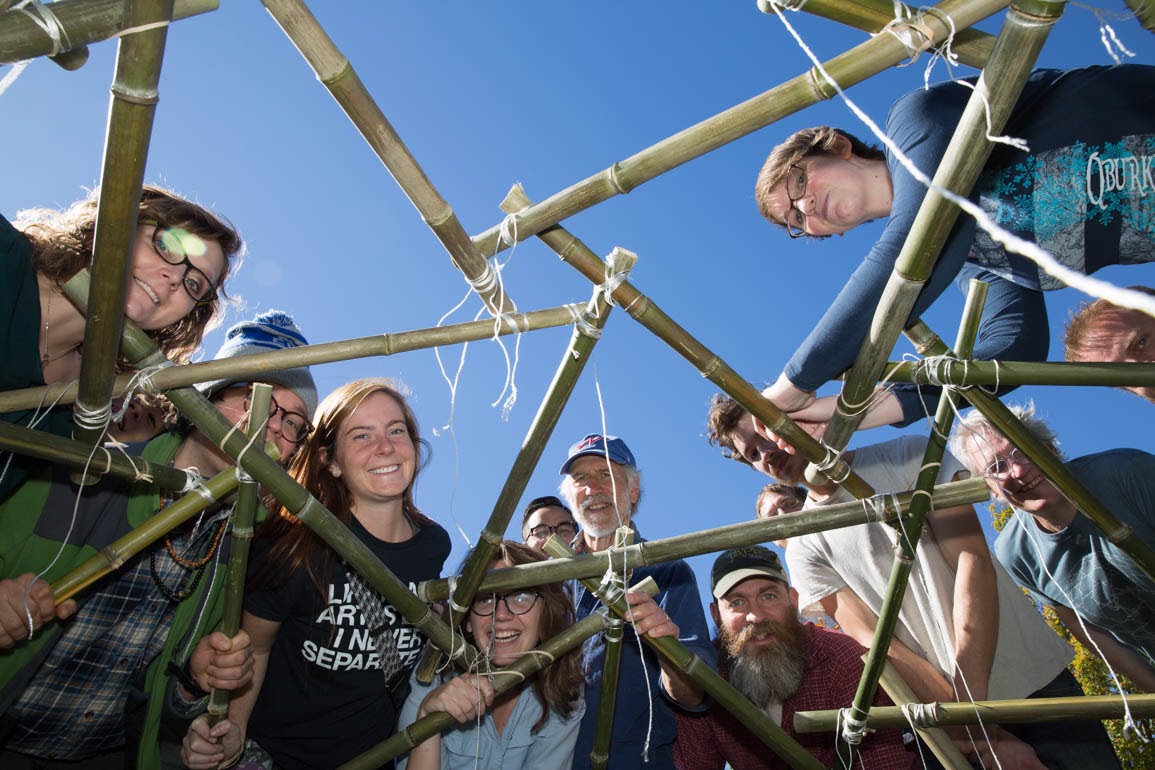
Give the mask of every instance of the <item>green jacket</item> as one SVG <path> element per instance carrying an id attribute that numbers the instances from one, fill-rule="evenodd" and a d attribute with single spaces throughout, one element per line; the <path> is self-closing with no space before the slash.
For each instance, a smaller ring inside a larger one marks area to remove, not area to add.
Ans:
<path id="1" fill-rule="evenodd" d="M 32 571 L 52 583 L 105 547 L 157 513 L 161 506 L 160 490 L 154 483 L 107 480 L 83 490 L 74 518 L 78 488 L 68 480 L 66 469 L 38 468 L 0 507 L 0 575 L 8 578 Z M 165 671 L 170 661 L 182 667 L 201 637 L 215 629 L 222 615 L 223 565 L 227 562 L 223 557 L 212 562 L 196 591 L 177 606 L 163 651 L 138 678 L 148 699 L 142 707 L 143 725 L 129 726 L 128 734 L 140 743 L 126 749 L 130 758 L 135 752 L 139 768 L 160 767 L 159 734 L 163 719 L 187 719 L 192 713 L 174 710 L 174 683 Z M 62 633 L 66 633 L 70 621 L 48 623 L 34 638 L 0 654 L 0 712 L 5 711 L 18 698 Z M 144 459 L 161 464 L 170 463 L 182 439 L 171 434 L 163 434 L 149 443 L 143 453 Z M 79 596 L 81 607 L 77 615 L 83 614 L 83 594 Z"/>

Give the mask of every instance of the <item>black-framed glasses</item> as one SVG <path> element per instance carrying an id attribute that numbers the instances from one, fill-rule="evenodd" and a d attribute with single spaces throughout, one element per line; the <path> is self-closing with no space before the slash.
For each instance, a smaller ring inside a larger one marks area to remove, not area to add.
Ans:
<path id="1" fill-rule="evenodd" d="M 543 540 L 548 539 L 551 535 L 555 533 L 564 540 L 570 541 L 576 536 L 578 529 L 575 521 L 570 521 L 554 526 L 543 524 L 535 526 L 529 530 L 529 535 L 535 538 Z"/>
<path id="2" fill-rule="evenodd" d="M 531 611 L 539 596 L 538 592 L 530 591 L 518 591 L 505 594 L 480 594 L 476 596 L 471 604 L 471 611 L 480 616 L 490 616 L 495 613 L 498 601 L 503 602 L 510 613 L 514 615 L 523 615 Z"/>
<path id="3" fill-rule="evenodd" d="M 280 414 L 281 420 L 280 434 L 287 440 L 293 443 L 300 443 L 306 440 L 314 428 L 305 416 L 298 412 L 288 410 L 278 404 L 275 398 L 270 395 L 269 412 L 269 419 Z M 247 390 L 244 399 L 245 410 L 249 409 L 251 405 L 251 390 Z M 235 387 L 249 387 L 249 384 L 239 383 Z"/>
<path id="4" fill-rule="evenodd" d="M 1017 448 L 1013 448 L 1005 458 L 997 459 L 989 464 L 983 471 L 984 477 L 999 477 L 1004 476 L 1010 472 L 1012 464 L 1024 465 L 1031 463 L 1030 459 Z"/>
<path id="5" fill-rule="evenodd" d="M 191 262 L 184 244 L 185 239 L 200 238 L 180 228 L 172 228 L 158 224 L 154 228 L 151 241 L 155 253 L 167 263 L 176 266 L 183 265 L 185 269 L 181 281 L 185 290 L 198 306 L 211 303 L 215 297 L 217 288 L 204 272 L 198 268 Z"/>
<path id="6" fill-rule="evenodd" d="M 785 222 L 786 229 L 789 237 L 794 238 L 806 237 L 808 235 L 804 229 L 807 216 L 797 208 L 796 203 L 805 196 L 807 188 L 807 172 L 805 168 L 794 163 L 788 170 L 785 179 L 785 190 L 790 205 L 786 213 Z"/>

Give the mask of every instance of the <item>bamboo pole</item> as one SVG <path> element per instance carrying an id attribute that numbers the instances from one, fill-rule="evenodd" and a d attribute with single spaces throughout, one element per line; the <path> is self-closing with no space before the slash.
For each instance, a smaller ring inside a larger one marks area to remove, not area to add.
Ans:
<path id="1" fill-rule="evenodd" d="M 1155 32 L 1155 4 L 1150 0 L 1125 0 L 1126 4 L 1132 11 L 1143 28 L 1150 32 Z"/>
<path id="2" fill-rule="evenodd" d="M 618 683 L 620 676 L 624 623 L 621 617 L 607 618 L 605 632 L 605 650 L 599 687 L 599 706 L 596 716 L 594 733 L 589 758 L 591 770 L 605 770 L 609 762 Z M 601 583 L 609 595 L 622 595 L 625 591 L 632 572 L 624 566 L 620 569 L 609 569 Z M 620 550 L 632 544 L 634 530 L 627 526 L 615 529 L 613 548 Z M 653 585 L 657 588 L 652 578 L 647 578 Z"/>
<path id="3" fill-rule="evenodd" d="M 895 20 L 895 8 L 893 0 L 781 0 L 778 4 L 785 9 L 801 11 L 863 30 L 874 34 L 880 32 Z M 961 62 L 980 70 L 986 63 L 994 44 L 994 36 L 972 29 L 962 29 L 956 34 L 951 48 Z M 759 8 L 767 13 L 774 13 L 767 5 L 767 0 L 759 0 Z M 902 7 L 904 14 L 915 14 L 917 10 L 904 3 Z"/>
<path id="4" fill-rule="evenodd" d="M 491 266 L 470 238 L 450 206 L 439 193 L 374 100 L 348 60 L 339 50 L 302 0 L 262 0 L 263 4 L 358 130 L 422 216 L 449 254 L 452 261 L 494 316 L 516 311 L 516 305 L 505 293 Z"/>
<path id="5" fill-rule="evenodd" d="M 260 504 L 258 491 L 259 485 L 250 477 L 238 470 L 236 474 L 239 482 L 237 499 L 231 519 L 229 558 L 223 592 L 223 606 L 220 630 L 230 638 L 237 634 L 241 626 L 245 583 L 247 576 L 248 556 L 254 533 L 254 524 L 257 517 L 257 508 Z M 253 385 L 246 434 L 250 440 L 264 433 L 269 416 L 273 386 L 267 383 L 257 383 Z M 210 694 L 207 711 L 210 728 L 227 717 L 231 693 L 227 690 L 213 688 Z"/>
<path id="6" fill-rule="evenodd" d="M 913 492 L 905 492 L 895 495 L 881 495 L 869 501 L 854 501 L 815 508 L 765 519 L 752 520 L 663 539 L 651 540 L 627 547 L 620 553 L 607 551 L 579 556 L 573 559 L 559 559 L 495 570 L 488 572 L 477 589 L 482 592 L 501 592 L 570 579 L 598 577 L 607 572 L 610 566 L 635 568 L 753 544 L 791 538 L 815 532 L 875 522 L 891 521 L 909 510 Z M 934 487 L 931 504 L 934 509 L 986 501 L 990 495 L 983 479 L 973 478 Z M 427 602 L 443 601 L 449 597 L 448 580 L 439 579 L 422 582 L 418 587 L 418 595 Z"/>
<path id="7" fill-rule="evenodd" d="M 56 463 L 68 465 L 79 470 L 88 466 L 88 474 L 108 475 L 132 481 L 149 479 L 155 485 L 163 489 L 182 489 L 188 481 L 184 471 L 136 457 L 132 458 L 104 447 L 96 448 L 58 436 L 0 421 L 0 449 Z"/>
<path id="8" fill-rule="evenodd" d="M 928 726 L 916 727 L 915 731 L 927 745 L 946 770 L 972 770 L 972 766 L 942 728 Z M 895 668 L 887 661 L 880 678 L 880 684 L 897 706 L 916 702 L 916 696 Z M 873 706 L 868 723 L 876 716 L 882 707 Z M 798 729 L 799 721 L 796 716 L 794 723 L 796 732 L 803 732 Z"/>
<path id="9" fill-rule="evenodd" d="M 1006 14 L 1004 25 L 987 65 L 979 79 L 933 179 L 935 185 L 965 196 L 971 190 L 990 154 L 992 144 L 984 139 L 988 132 L 1001 133 L 1051 27 L 1063 10 L 1063 0 L 1015 0 Z M 837 449 L 845 447 L 861 418 L 861 410 L 854 406 L 868 401 L 887 357 L 893 348 L 960 212 L 957 206 L 938 193 L 928 190 L 914 221 L 878 305 L 872 322 L 837 402 L 837 407 L 824 436 L 827 444 Z M 808 477 L 818 470 L 811 466 L 807 471 Z"/>
<path id="10" fill-rule="evenodd" d="M 376 356 L 385 356 L 463 342 L 485 340 L 493 337 L 570 325 L 585 308 L 577 303 L 519 314 L 506 314 L 498 318 L 403 332 L 386 333 L 336 342 L 314 344 L 223 359 L 200 362 L 165 368 L 152 374 L 149 380 L 156 391 L 237 376 L 259 376 L 263 373 L 298 367 Z M 45 404 L 69 404 L 75 401 L 77 390 L 76 383 L 61 383 L 47 386 L 0 392 L 0 413 L 41 407 Z M 132 373 L 116 377 L 113 393 L 118 396 L 126 393 L 133 379 Z"/>
<path id="11" fill-rule="evenodd" d="M 1155 385 L 1155 364 L 1132 362 L 1021 362 L 939 359 L 929 361 L 892 361 L 885 364 L 887 382 L 911 382 L 936 386 L 944 382 L 961 387 L 973 385 L 1004 386 L 1041 385 L 1065 385 L 1127 387 Z"/>
<path id="12" fill-rule="evenodd" d="M 739 720 L 754 735 L 760 739 L 791 767 L 800 770 L 825 770 L 821 764 L 795 740 L 770 719 L 760 708 L 756 707 L 708 665 L 676 638 L 638 636 L 647 644 L 693 680 Z M 628 621 L 630 611 L 623 592 L 618 588 L 602 585 L 595 579 L 583 579 L 582 584 L 618 617 Z M 553 534 L 543 548 L 553 558 L 574 558 L 574 552 Z"/>
<path id="13" fill-rule="evenodd" d="M 126 273 L 131 267 L 142 186 L 158 92 L 157 90 L 167 34 L 167 24 L 121 38 L 113 84 L 95 228 L 92 265 L 95 287 L 88 304 L 78 396 L 74 413 L 74 437 L 80 442 L 95 445 L 102 439 L 106 428 L 125 306 Z M 133 0 L 126 4 L 125 23 L 134 28 L 155 19 L 171 19 L 173 0 Z M 90 483 L 79 474 L 77 482 Z"/>
<path id="14" fill-rule="evenodd" d="M 825 447 L 800 428 L 783 412 L 763 397 L 760 392 L 715 354 L 667 315 L 649 298 L 641 294 L 629 281 L 622 281 L 612 293 L 613 300 L 622 306 L 628 314 L 690 362 L 702 376 L 709 379 L 738 401 L 741 405 L 790 442 L 798 451 L 809 459 L 819 460 L 825 456 Z M 608 277 L 606 264 L 577 238 L 559 226 L 553 226 L 537 234 L 561 258 L 597 285 Z M 843 479 L 841 485 L 855 497 L 864 498 L 873 494 L 872 488 L 850 470 L 844 461 L 839 458 L 831 468 L 831 475 Z M 500 206 L 507 212 L 525 210 L 531 203 L 519 184 L 515 183 Z"/>
<path id="15" fill-rule="evenodd" d="M 1135 694 L 1124 697 L 1110 695 L 967 702 L 938 702 L 925 705 L 917 724 L 928 726 L 970 725 L 980 723 L 1013 724 L 1112 719 L 1124 719 L 1128 713 L 1135 718 L 1147 718 L 1155 716 L 1155 694 Z M 795 714 L 794 730 L 800 733 L 821 732 L 833 729 L 838 717 L 837 710 L 821 711 L 800 711 Z M 870 712 L 869 727 L 883 729 L 909 726 L 908 722 L 900 707 L 876 707 Z"/>
<path id="16" fill-rule="evenodd" d="M 1000 400 L 976 388 L 965 391 L 964 395 L 1010 442 L 1027 456 L 1035 466 L 1082 514 L 1086 516 L 1150 578 L 1155 580 L 1155 554 L 1151 544 L 1143 542 L 1130 526 L 1121 522 L 1068 470 L 1063 462 L 1051 449 L 1032 434 Z M 920 320 L 905 331 L 907 335 L 923 355 L 943 355 L 949 353 L 944 343 Z"/>
<path id="17" fill-rule="evenodd" d="M 681 131 L 551 196 L 514 216 L 516 240 L 524 240 L 594 205 L 630 191 L 662 174 L 803 109 L 833 97 L 836 93 L 815 68 L 744 102 Z M 824 63 L 824 67 L 844 90 L 910 58 L 904 45 L 892 35 L 879 35 Z M 943 42 L 951 31 L 942 19 L 948 17 L 953 20 L 955 29 L 963 29 L 1005 8 L 1010 0 L 945 0 L 936 7 L 940 13 L 927 14 L 926 21 L 936 43 Z M 482 254 L 495 254 L 512 244 L 502 237 L 503 224 L 498 224 L 472 238 Z"/>
<path id="18" fill-rule="evenodd" d="M 552 661 L 566 654 L 603 629 L 606 618 L 600 613 L 595 613 L 560 632 L 539 647 L 536 654 L 527 654 L 511 666 L 490 672 L 496 696 L 509 690 L 543 669 Z M 339 770 L 376 770 L 398 755 L 408 752 L 424 741 L 453 726 L 456 720 L 446 712 L 434 712 L 405 727 L 375 747 L 340 767 Z M 658 589 L 653 579 L 638 583 L 635 589 L 655 595 Z"/>
<path id="19" fill-rule="evenodd" d="M 178 526 L 198 515 L 210 504 L 225 498 L 237 488 L 237 478 L 234 469 L 229 468 L 204 482 L 203 486 L 209 497 L 202 492 L 188 493 L 132 531 L 107 546 L 52 584 L 54 600 L 57 605 L 74 596 L 101 578 L 120 568 L 131 558 L 144 550 Z"/>
<path id="20" fill-rule="evenodd" d="M 538 463 L 563 411 L 605 325 L 611 308 L 600 289 L 596 289 L 583 312 L 584 324 L 576 324 L 571 339 L 519 451 L 475 547 L 461 571 L 454 594 L 449 602 L 446 621 L 452 629 L 458 627 L 479 584 L 493 561 L 518 503 Z M 427 646 L 417 669 L 418 682 L 429 683 L 441 661 L 441 655 L 435 648 Z M 620 250 L 620 258 L 627 273 L 636 261 L 636 255 Z"/>
<path id="21" fill-rule="evenodd" d="M 247 440 L 196 388 L 182 387 L 166 390 L 166 396 L 213 443 L 218 446 L 304 524 L 314 530 L 322 540 L 355 569 L 410 622 L 446 651 L 454 661 L 462 657 L 471 665 L 479 653 L 456 634 L 451 634 L 447 625 L 434 613 L 344 525 L 266 453 L 246 451 Z M 153 341 L 131 322 L 125 321 L 121 350 L 131 363 L 139 368 L 173 366 L 159 351 Z M 63 287 L 66 294 L 83 311 L 87 296 L 86 271 L 81 271 L 79 282 L 75 277 Z"/>
<path id="22" fill-rule="evenodd" d="M 848 725 L 863 728 L 875 697 L 879 680 L 884 670 L 917 554 L 917 547 L 927 514 L 932 510 L 929 504 L 929 494 L 915 494 L 907 517 L 899 522 L 899 538 L 889 581 L 868 651 L 864 668 L 847 720 Z M 934 426 L 928 440 L 920 470 L 915 483 L 916 490 L 929 490 L 934 487 L 941 467 L 956 408 L 957 391 L 943 388 L 937 405 Z M 962 355 L 969 357 L 972 353 L 989 285 L 978 281 L 971 281 L 956 345 Z M 853 730 L 844 730 L 838 739 L 845 742 Z"/>
<path id="23" fill-rule="evenodd" d="M 126 17 L 128 4 L 121 0 L 60 0 L 50 5 L 50 11 L 59 23 L 60 37 L 69 47 L 59 55 L 82 48 L 86 45 L 116 37 L 135 25 Z M 0 65 L 52 54 L 55 48 L 52 38 L 41 29 L 32 16 L 22 13 L 9 12 L 0 15 Z M 171 19 L 178 20 L 218 10 L 220 0 L 174 0 Z M 162 14 L 141 16 L 144 24 L 165 23 L 168 19 Z"/>

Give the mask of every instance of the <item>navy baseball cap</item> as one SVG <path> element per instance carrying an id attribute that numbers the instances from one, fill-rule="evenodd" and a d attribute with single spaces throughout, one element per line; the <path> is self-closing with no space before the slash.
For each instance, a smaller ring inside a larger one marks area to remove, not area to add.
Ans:
<path id="1" fill-rule="evenodd" d="M 588 455 L 596 455 L 608 458 L 613 462 L 636 469 L 636 462 L 632 453 L 624 441 L 617 437 L 591 433 L 569 448 L 567 459 L 560 470 L 560 475 L 566 475 L 571 465 L 577 458 Z"/>
<path id="2" fill-rule="evenodd" d="M 785 571 L 776 553 L 763 546 L 755 545 L 727 550 L 716 559 L 711 571 L 711 592 L 716 599 L 720 599 L 737 584 L 750 577 L 763 577 L 789 584 Z"/>

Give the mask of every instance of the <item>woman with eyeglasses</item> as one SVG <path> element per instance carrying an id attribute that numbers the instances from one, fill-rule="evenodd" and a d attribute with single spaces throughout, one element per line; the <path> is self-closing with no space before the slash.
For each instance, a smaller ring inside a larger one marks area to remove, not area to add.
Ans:
<path id="1" fill-rule="evenodd" d="M 433 712 L 446 711 L 460 724 L 414 748 L 407 757 L 398 758 L 398 770 L 471 770 L 476 767 L 527 768 L 550 770 L 570 767 L 584 708 L 584 680 L 579 667 L 576 648 L 527 681 L 495 698 L 489 669 L 508 666 L 575 622 L 573 606 L 561 583 L 556 583 L 500 594 L 477 594 L 472 603 L 463 628 L 467 636 L 483 655 L 484 670 L 458 676 L 446 677 L 424 686 L 414 678 L 398 724 L 403 727 Z M 506 540 L 491 568 L 502 568 L 546 560 L 544 555 L 529 547 Z"/>
<path id="2" fill-rule="evenodd" d="M 74 380 L 79 373 L 86 319 L 62 293 L 59 287 L 92 262 L 98 199 L 95 192 L 65 210 L 35 209 L 20 212 L 14 224 L 0 218 L 0 261 L 5 276 L 0 306 L 9 308 L 4 343 L 6 368 L 0 389 Z M 126 290 L 125 315 L 147 332 L 170 359 L 183 364 L 199 346 L 204 333 L 219 320 L 220 295 L 234 259 L 242 253 L 243 243 L 233 226 L 208 210 L 165 189 L 147 184 L 142 192 Z"/>
<path id="3" fill-rule="evenodd" d="M 203 718 L 196 720 L 185 737 L 182 757 L 189 768 L 216 768 L 243 759 L 246 767 L 309 768 L 335 767 L 365 752 L 394 733 L 410 675 L 426 638 L 317 535 L 285 509 L 263 522 L 253 546 L 242 626 L 253 641 L 253 682 L 230 702 L 228 719 L 210 729 Z M 413 487 L 428 451 L 412 411 L 396 385 L 386 379 L 362 379 L 343 385 L 324 399 L 317 410 L 313 432 L 291 463 L 288 471 L 408 586 L 438 577 L 451 548 L 448 534 L 414 505 Z"/>

